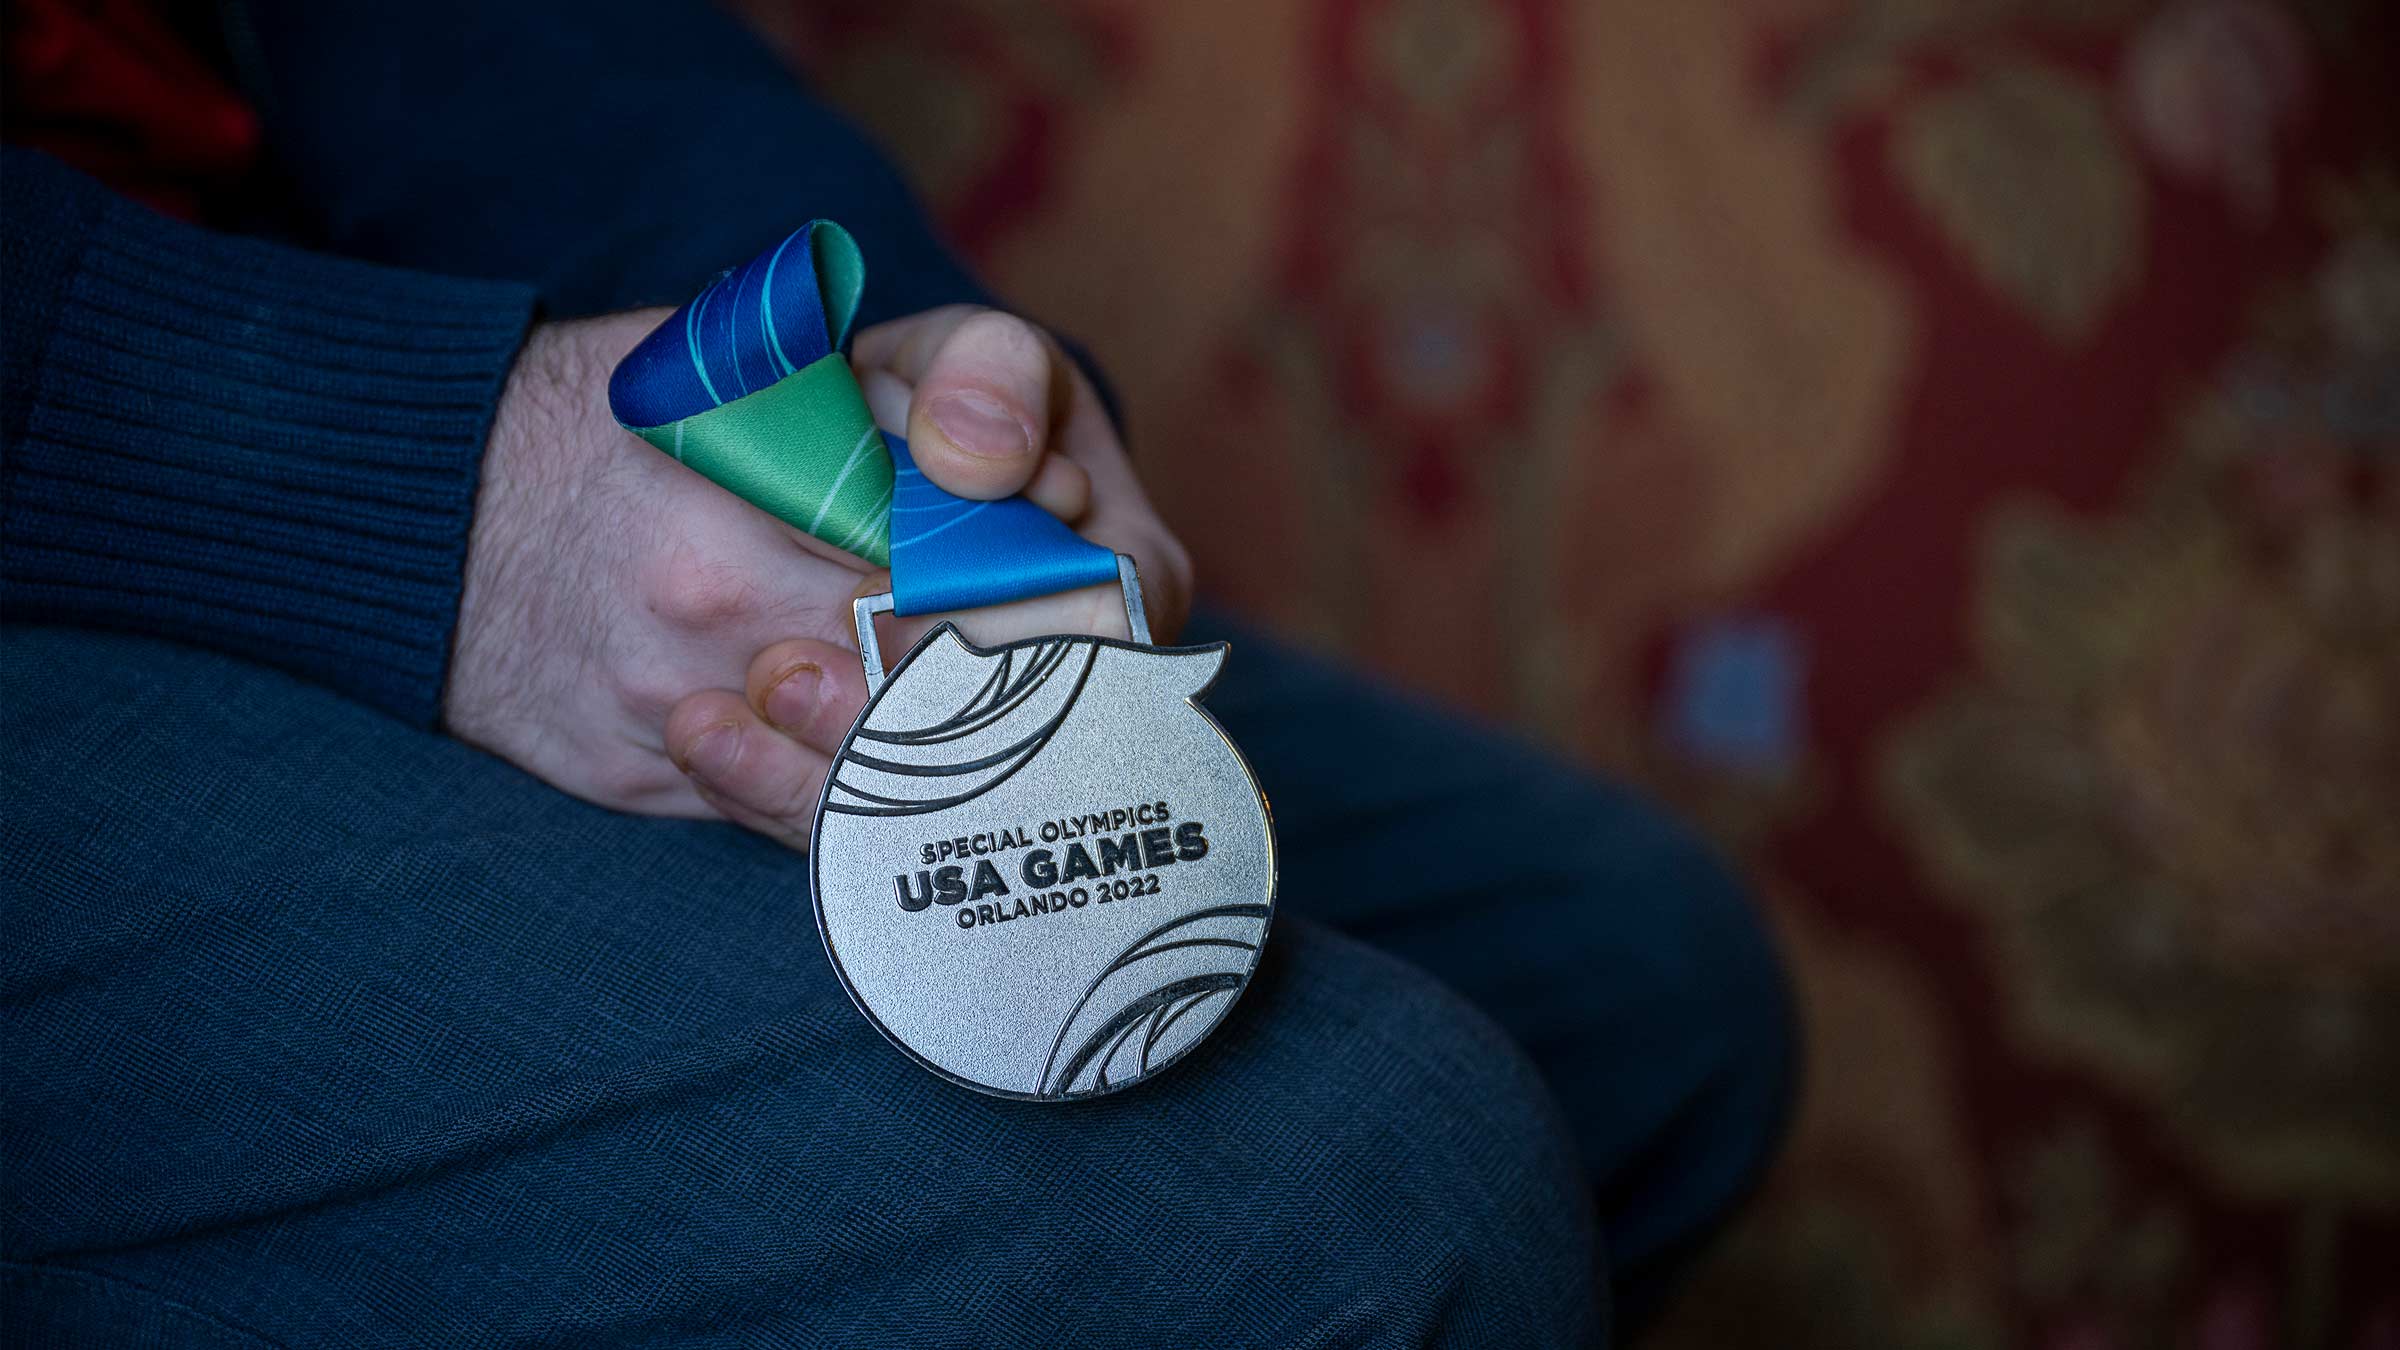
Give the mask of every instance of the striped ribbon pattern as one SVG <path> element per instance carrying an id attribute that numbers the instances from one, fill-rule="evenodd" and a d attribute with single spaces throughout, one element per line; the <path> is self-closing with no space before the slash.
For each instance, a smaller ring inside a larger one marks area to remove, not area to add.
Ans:
<path id="1" fill-rule="evenodd" d="M 975 608 L 1117 579 L 1115 557 L 1023 498 L 974 502 L 942 491 L 916 469 L 904 440 L 878 431 L 844 352 L 866 278 L 858 245 L 838 224 L 813 221 L 746 265 L 722 276 L 645 338 L 617 367 L 610 384 L 611 409 L 621 425 L 754 505 L 819 539 L 892 571 L 896 612 L 916 614 Z"/>

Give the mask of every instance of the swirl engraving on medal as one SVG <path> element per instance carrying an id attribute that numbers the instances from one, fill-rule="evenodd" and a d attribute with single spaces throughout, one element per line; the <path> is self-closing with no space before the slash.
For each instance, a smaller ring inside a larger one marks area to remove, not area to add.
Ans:
<path id="1" fill-rule="evenodd" d="M 1270 913 L 1267 904 L 1238 904 L 1209 908 L 1160 925 L 1126 948 L 1090 984 L 1062 1024 L 1043 1068 L 1040 1095 L 1055 1099 L 1097 1094 L 1150 1073 L 1180 1055 L 1196 1038 L 1168 1039 L 1189 1012 L 1216 997 L 1239 990 L 1248 979 Z M 1222 961 L 1223 968 L 1183 973 L 1142 993 L 1150 959 L 1209 947 L 1241 954 Z M 1129 1073 L 1120 1071 L 1112 1084 L 1111 1069 L 1130 1045 L 1134 1047 Z M 1060 1061 L 1071 1034 L 1078 1033 L 1075 1049 Z M 1169 1050 L 1159 1053 L 1161 1041 L 1168 1041 Z"/>
<path id="2" fill-rule="evenodd" d="M 908 816 L 940 811 L 966 804 L 999 786 L 1038 756 L 1072 712 L 1090 676 L 1098 649 L 1089 639 L 1055 638 L 1039 640 L 1031 649 L 1003 651 L 991 675 L 962 706 L 931 725 L 901 730 L 881 730 L 862 725 L 837 765 L 825 809 L 847 815 Z M 960 759 L 946 758 L 947 748 L 964 742 L 978 748 L 992 740 L 983 733 L 1012 738 L 995 749 Z M 1070 664 L 1075 672 L 1063 698 L 1046 698 L 1053 677 Z M 879 753 L 862 753 L 855 741 L 874 742 Z"/>

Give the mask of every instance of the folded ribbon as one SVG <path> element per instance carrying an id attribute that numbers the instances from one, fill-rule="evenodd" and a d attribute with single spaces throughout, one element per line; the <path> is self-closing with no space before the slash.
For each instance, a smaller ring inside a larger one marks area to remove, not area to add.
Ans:
<path id="1" fill-rule="evenodd" d="M 618 366 L 610 382 L 610 406 L 620 424 L 732 492 L 795 527 L 892 572 L 895 612 L 905 615 L 982 607 L 1117 579 L 1116 557 L 1022 497 L 977 502 L 947 493 L 916 469 L 904 439 L 878 431 L 844 352 L 864 284 L 864 263 L 852 236 L 831 221 L 812 221 L 752 262 L 721 277 L 644 339 Z"/>

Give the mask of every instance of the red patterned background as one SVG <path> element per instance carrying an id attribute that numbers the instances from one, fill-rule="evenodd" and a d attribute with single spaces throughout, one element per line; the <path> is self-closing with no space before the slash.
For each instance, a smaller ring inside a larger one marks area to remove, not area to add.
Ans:
<path id="1" fill-rule="evenodd" d="M 2383 0 L 1209 0 L 748 0 L 775 41 L 897 150 L 971 256 L 1028 310 L 1089 341 L 1119 381 L 1145 471 L 1220 600 L 1651 786 L 1706 823 L 1757 879 L 1797 966 L 1809 1025 L 1810 1086 L 1787 1158 L 1653 1341 L 1654 1347 L 2400 1347 L 2400 309 L 2400 40 Z"/>

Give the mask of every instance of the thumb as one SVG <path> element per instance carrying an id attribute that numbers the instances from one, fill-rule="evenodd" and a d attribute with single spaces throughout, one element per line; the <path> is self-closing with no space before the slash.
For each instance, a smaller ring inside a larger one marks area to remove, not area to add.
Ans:
<path id="1" fill-rule="evenodd" d="M 1011 315 L 987 310 L 972 313 L 948 332 L 916 375 L 907 433 L 913 457 L 932 482 L 961 497 L 990 500 L 1023 491 L 1039 469 L 1050 438 L 1052 391 L 1058 372 L 1056 351 L 1038 329 Z"/>

